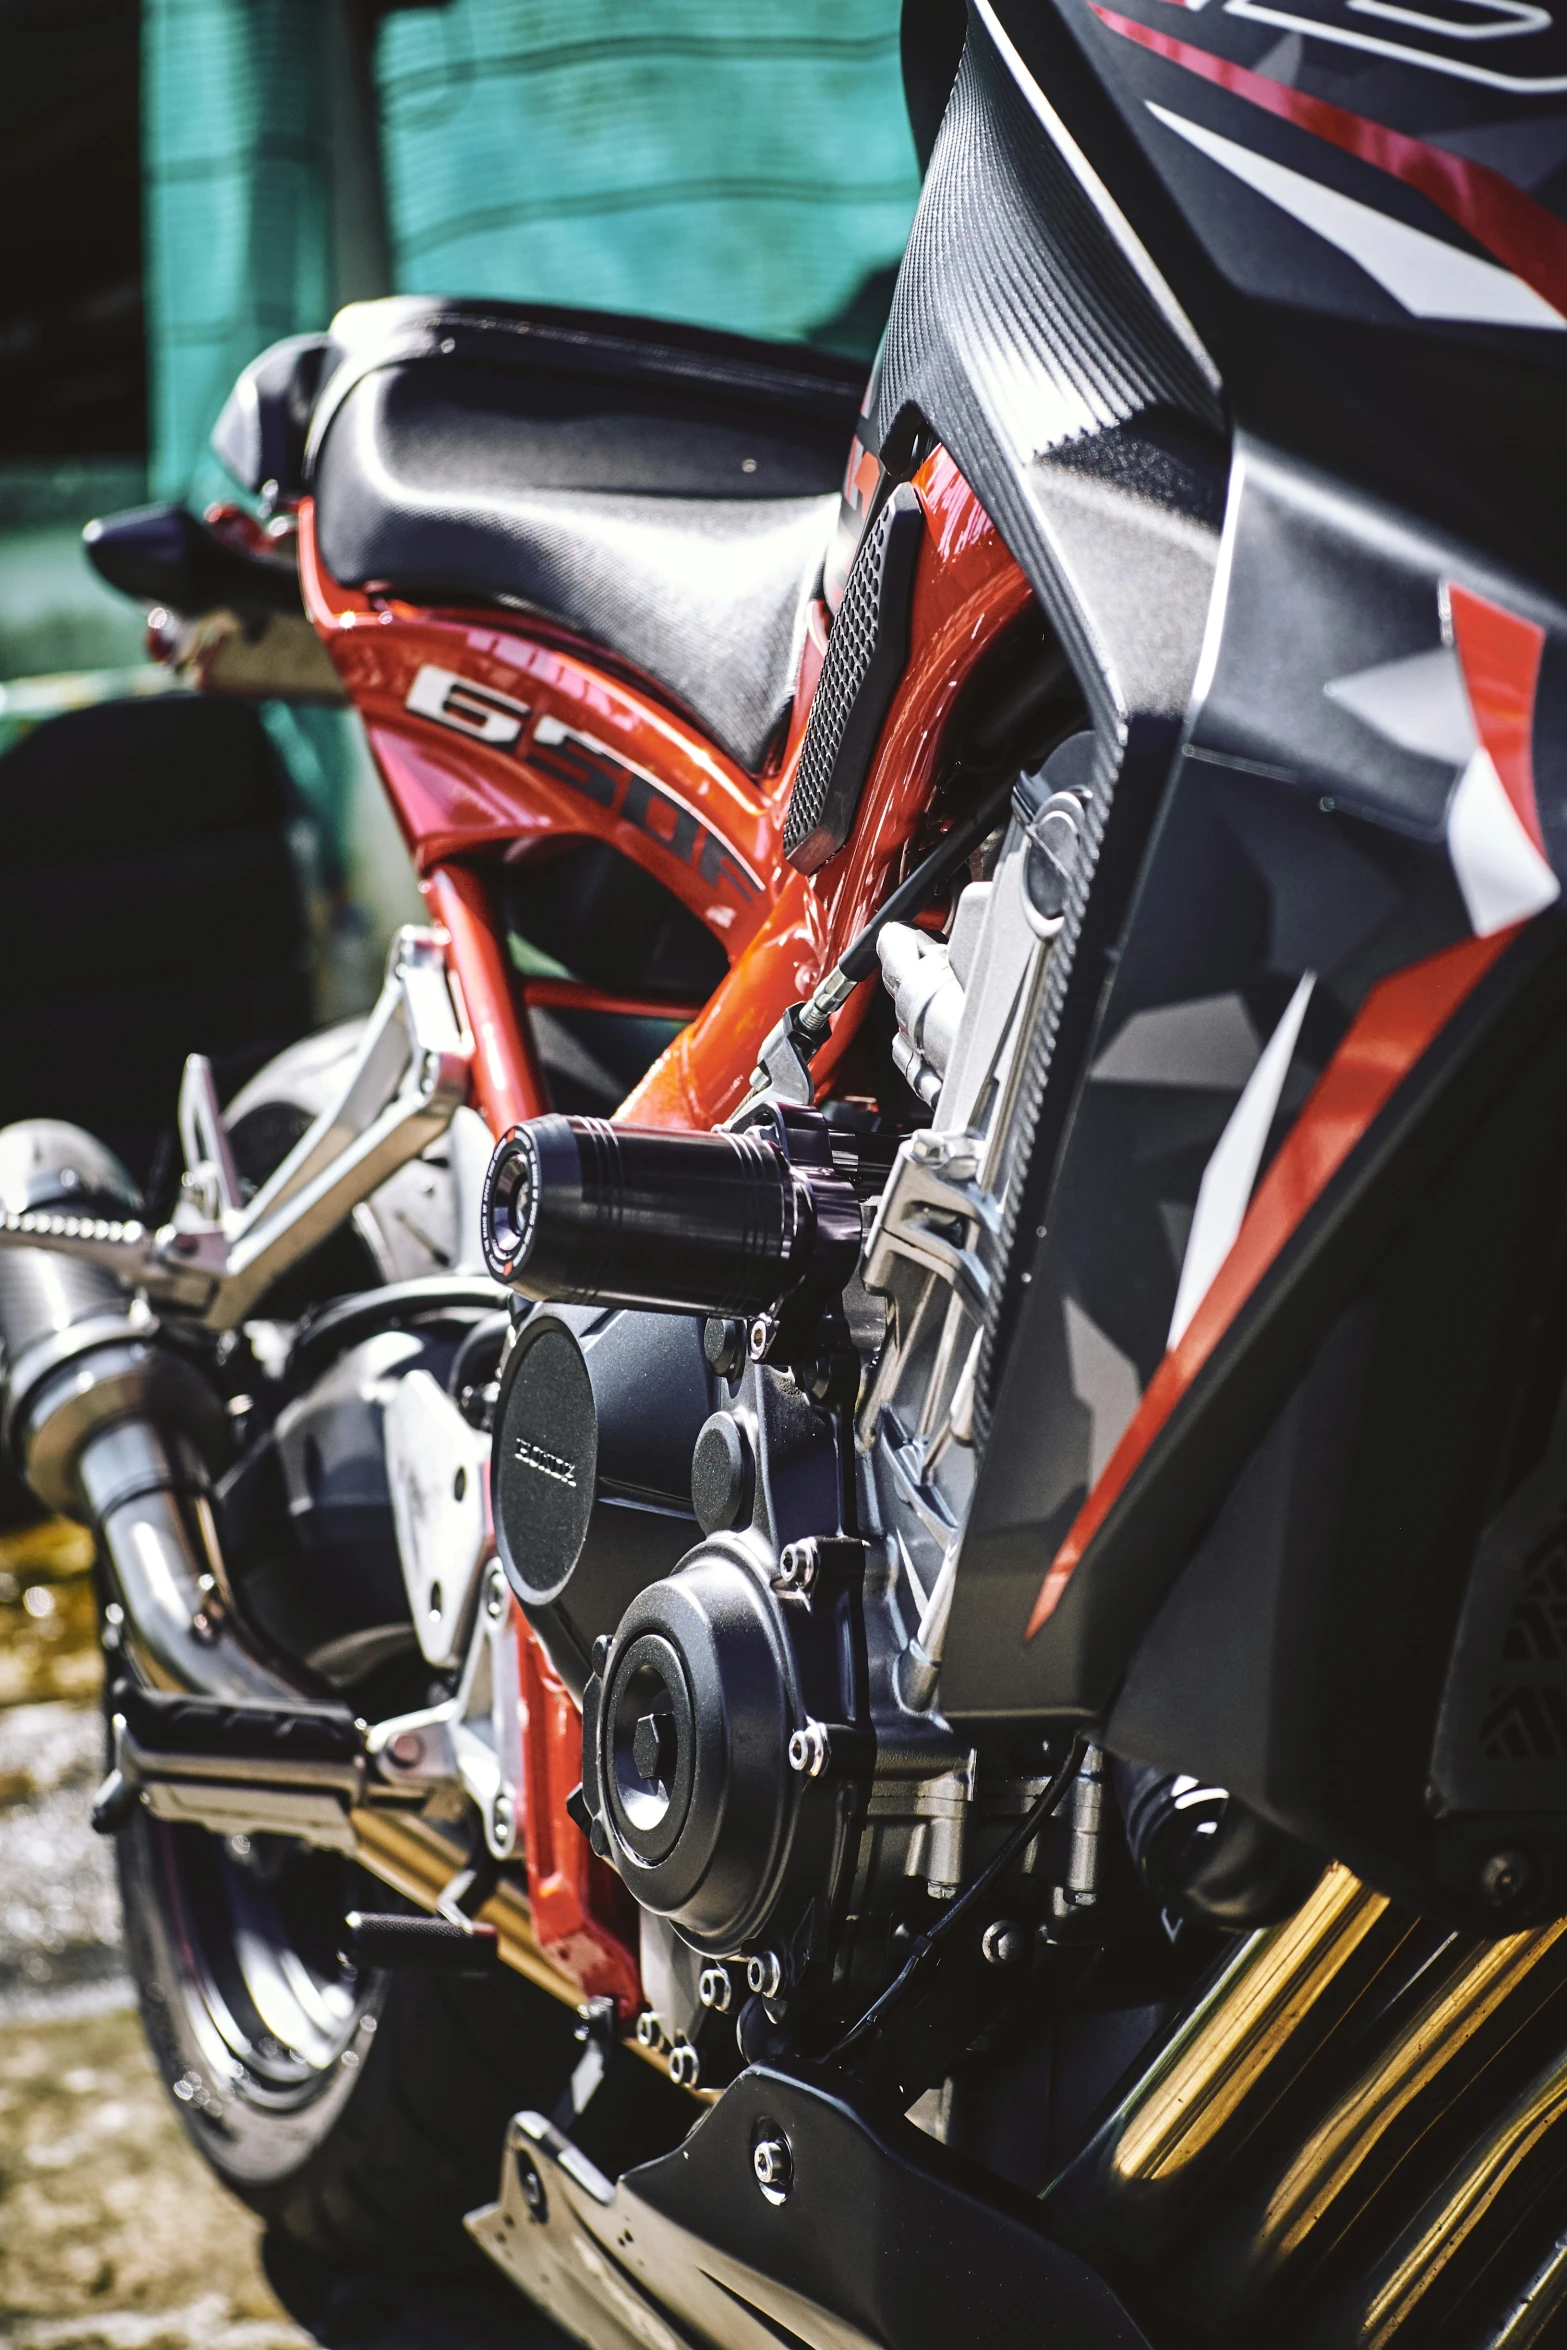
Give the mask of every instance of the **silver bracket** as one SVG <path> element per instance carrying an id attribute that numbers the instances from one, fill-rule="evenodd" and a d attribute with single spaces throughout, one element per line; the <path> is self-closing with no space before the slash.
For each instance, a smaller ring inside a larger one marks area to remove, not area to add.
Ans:
<path id="1" fill-rule="evenodd" d="M 968 1134 L 949 1135 L 926 1129 L 914 1133 L 900 1147 L 866 1245 L 864 1283 L 872 1290 L 887 1291 L 898 1259 L 909 1261 L 948 1284 L 976 1320 L 984 1320 L 991 1279 L 986 1259 L 1000 1233 L 1000 1205 L 979 1181 L 979 1141 Z"/>
<path id="2" fill-rule="evenodd" d="M 405 927 L 393 942 L 385 984 L 344 1084 L 266 1183 L 244 1204 L 208 1064 L 200 1055 L 188 1061 L 179 1099 L 179 1125 L 187 1163 L 183 1192 L 171 1223 L 154 1232 L 135 1219 L 108 1220 L 37 1211 L 0 1217 L 0 1247 L 42 1248 L 99 1264 L 162 1310 L 189 1314 L 216 1331 L 234 1328 L 245 1319 L 261 1293 L 397 1170 L 440 1136 L 468 1095 L 473 1047 L 458 1021 L 446 973 L 444 940 L 440 933 Z"/>
<path id="3" fill-rule="evenodd" d="M 457 1692 L 440 1704 L 377 1722 L 367 1734 L 366 1747 L 380 1786 L 403 1795 L 425 1794 L 440 1786 L 461 1786 L 475 1803 L 483 1823 L 486 1846 L 493 1860 L 507 1860 L 519 1852 L 522 1821 L 522 1724 L 520 1703 L 519 1612 L 499 1561 L 492 1561 L 483 1581 L 481 1602 Z"/>

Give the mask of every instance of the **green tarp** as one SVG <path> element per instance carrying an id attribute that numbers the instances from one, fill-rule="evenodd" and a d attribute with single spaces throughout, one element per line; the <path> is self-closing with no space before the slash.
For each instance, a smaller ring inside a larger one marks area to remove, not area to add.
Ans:
<path id="1" fill-rule="evenodd" d="M 477 294 L 624 310 L 871 353 L 917 192 L 917 169 L 900 92 L 896 0 L 797 0 L 787 9 L 755 0 L 456 0 L 384 13 L 366 50 L 360 0 L 144 0 L 147 302 L 153 386 L 155 492 L 212 494 L 222 486 L 203 443 L 238 367 L 274 337 L 324 325 L 340 301 L 383 290 Z"/>

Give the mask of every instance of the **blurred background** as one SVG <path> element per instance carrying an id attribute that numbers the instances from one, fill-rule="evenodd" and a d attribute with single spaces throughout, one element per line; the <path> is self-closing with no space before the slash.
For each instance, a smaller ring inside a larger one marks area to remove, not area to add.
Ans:
<path id="1" fill-rule="evenodd" d="M 392 929 L 421 912 L 413 877 L 350 711 L 196 697 L 147 656 L 147 614 L 99 583 L 80 546 L 89 519 L 152 499 L 235 499 L 206 438 L 240 367 L 279 336 L 323 328 L 341 304 L 397 291 L 490 296 L 635 312 L 874 357 L 919 183 L 900 79 L 897 0 L 447 0 L 0 0 L 0 1123 L 40 1113 L 78 1120 L 111 1142 L 155 1192 L 172 1178 L 174 1088 L 186 1053 L 208 1053 L 225 1096 L 291 1038 L 370 1004 Z M 313 2339 L 405 2344 L 525 2338 L 527 2311 L 386 2311 L 353 2279 L 329 2305 L 285 2312 L 266 2280 L 254 2222 L 220 2195 L 184 2144 L 146 2062 L 120 1953 L 110 1851 L 85 1825 L 102 1760 L 88 1538 L 62 1524 L 31 1524 L 17 1494 L 0 1495 L 0 2342 L 15 2350 L 263 2350 Z"/>

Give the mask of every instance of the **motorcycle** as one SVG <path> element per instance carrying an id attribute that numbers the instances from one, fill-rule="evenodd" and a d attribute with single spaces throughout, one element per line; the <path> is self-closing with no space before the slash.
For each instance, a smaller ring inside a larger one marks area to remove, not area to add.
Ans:
<path id="1" fill-rule="evenodd" d="M 110 561 L 189 560 L 184 609 L 301 608 L 365 725 L 428 901 L 363 1029 L 295 1048 L 225 1108 L 197 1059 L 179 1101 L 186 1181 L 163 1227 L 89 1136 L 36 1122 L 0 1136 L 6 1445 L 41 1497 L 94 1526 L 103 1562 L 113 1761 L 94 1816 L 114 1837 L 151 2039 L 201 2151 L 299 2252 L 449 2265 L 454 2221 L 566 2329 L 592 2345 L 1061 2343 L 1521 2346 L 1556 2336 L 1567 2291 L 1567 1806 L 1562 1557 L 1567 811 L 1551 779 L 1562 667 L 1556 168 L 1560 46 L 1547 10 L 1499 0 L 1462 19 L 1360 0 L 971 4 L 959 58 L 935 12 L 912 27 L 916 94 L 939 123 L 882 353 L 862 403 L 832 367 L 711 334 L 497 304 L 367 304 L 246 372 L 216 442 L 273 517 L 105 525 Z"/>

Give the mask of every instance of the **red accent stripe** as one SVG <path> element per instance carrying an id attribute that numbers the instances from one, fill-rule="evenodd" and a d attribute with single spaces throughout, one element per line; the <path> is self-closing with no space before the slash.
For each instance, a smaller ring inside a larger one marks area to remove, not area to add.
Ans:
<path id="1" fill-rule="evenodd" d="M 1392 175 L 1428 199 L 1559 311 L 1567 316 L 1567 226 L 1493 169 L 1447 152 L 1255 72 L 1089 0 L 1094 12 L 1112 31 Z"/>
<path id="2" fill-rule="evenodd" d="M 1462 941 L 1391 976 L 1372 989 L 1262 1181 L 1233 1246 L 1178 1345 L 1164 1356 L 1127 1428 L 1047 1572 L 1025 1634 L 1030 1639 L 1054 1612 L 1073 1573 L 1155 1439 L 1264 1275 L 1402 1080 L 1516 935 L 1516 926 L 1487 938 Z"/>
<path id="3" fill-rule="evenodd" d="M 1446 584 L 1455 642 L 1479 738 L 1491 757 L 1512 806 L 1541 856 L 1547 855 L 1537 804 L 1532 755 L 1533 713 L 1546 633 L 1542 628 L 1455 583 Z"/>

